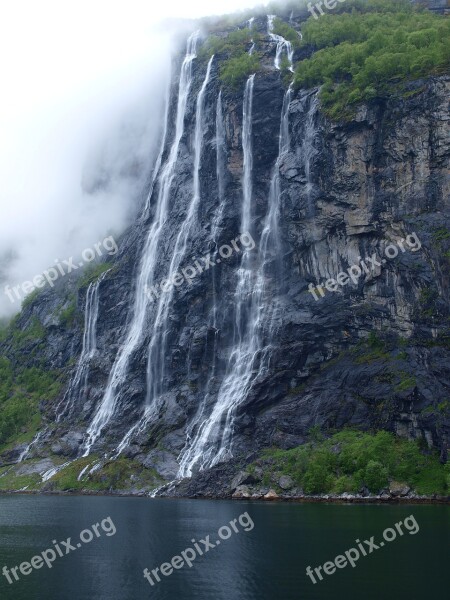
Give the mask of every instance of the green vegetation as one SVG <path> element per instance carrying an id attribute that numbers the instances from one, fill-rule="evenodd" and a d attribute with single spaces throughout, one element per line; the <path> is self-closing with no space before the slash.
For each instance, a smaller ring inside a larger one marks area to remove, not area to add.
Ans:
<path id="1" fill-rule="evenodd" d="M 79 288 L 83 288 L 88 286 L 88 285 L 96 280 L 104 273 L 112 268 L 110 263 L 104 263 L 94 264 L 87 267 L 83 275 L 79 281 Z"/>
<path id="2" fill-rule="evenodd" d="M 450 22 L 447 18 L 414 8 L 408 2 L 391 2 L 371 0 L 367 3 L 353 2 L 353 12 L 321 16 L 318 20 L 311 17 L 302 28 L 303 44 L 313 46 L 315 51 L 311 57 L 298 63 L 295 78 L 296 87 L 322 86 L 320 96 L 325 111 L 331 118 L 350 118 L 357 104 L 377 97 L 387 98 L 394 94 L 403 93 L 405 81 L 448 71 L 450 63 Z M 350 10 L 348 5 L 343 10 Z"/>
<path id="3" fill-rule="evenodd" d="M 60 384 L 55 373 L 47 373 L 35 367 L 23 369 L 13 366 L 10 360 L 5 357 L 0 357 L 0 447 L 7 443 L 12 437 L 16 437 L 30 429 L 35 430 L 39 423 L 39 403 L 43 401 L 49 401 L 57 397 L 60 390 Z"/>
<path id="4" fill-rule="evenodd" d="M 400 378 L 400 382 L 396 385 L 395 390 L 397 392 L 408 391 L 412 391 L 417 384 L 416 378 L 401 370 L 398 374 Z"/>
<path id="5" fill-rule="evenodd" d="M 292 450 L 268 450 L 262 460 L 263 467 L 274 473 L 282 473 L 291 476 L 297 486 L 302 487 L 307 494 L 357 492 L 365 486 L 373 493 L 378 493 L 388 486 L 390 482 L 399 482 L 407 485 L 419 494 L 426 495 L 450 493 L 449 467 L 441 464 L 435 452 L 423 453 L 419 442 L 401 439 L 386 431 L 380 431 L 375 434 L 346 429 L 325 440 L 313 441 Z M 266 470 L 266 480 L 270 480 Z"/>
<path id="6" fill-rule="evenodd" d="M 258 71 L 260 67 L 259 57 L 255 54 L 251 55 L 245 53 L 237 57 L 231 58 L 228 60 L 221 66 L 220 77 L 224 84 L 234 90 L 238 89 L 241 84 L 252 74 Z"/>
<path id="7" fill-rule="evenodd" d="M 23 330 L 18 327 L 18 319 L 17 317 L 12 320 L 7 328 L 3 332 L 2 338 L 0 342 L 8 340 L 11 344 L 12 349 L 15 351 L 22 351 L 26 349 L 31 345 L 34 345 L 39 342 L 43 342 L 46 336 L 46 332 L 44 328 L 37 317 L 32 317 L 29 325 Z"/>
<path id="8" fill-rule="evenodd" d="M 420 293 L 419 300 L 419 314 L 422 319 L 433 319 L 439 316 L 439 309 L 438 305 L 439 297 L 439 291 L 435 288 L 423 288 Z"/>
<path id="9" fill-rule="evenodd" d="M 448 231 L 445 227 L 437 230 L 433 233 L 433 241 L 437 244 L 444 241 L 449 240 L 450 240 L 450 231 Z"/>
<path id="10" fill-rule="evenodd" d="M 43 290 L 37 288 L 27 296 L 25 298 L 22 303 L 22 309 L 23 309 L 31 305 L 36 299 L 42 291 Z"/>
<path id="11" fill-rule="evenodd" d="M 301 43 L 301 39 L 297 32 L 294 28 L 284 21 L 278 18 L 274 19 L 274 24 L 273 33 L 282 37 L 291 42 L 294 48 L 300 47 Z"/>
<path id="12" fill-rule="evenodd" d="M 121 458 L 107 463 L 100 469 L 87 477 L 83 477 L 82 481 L 78 481 L 78 477 L 83 468 L 91 463 L 95 464 L 92 456 L 75 461 L 59 472 L 50 480 L 52 489 L 56 489 L 64 491 L 77 491 L 81 490 L 102 491 L 106 491 L 123 490 L 132 488 L 147 489 L 151 489 L 162 483 L 162 479 L 158 475 L 153 469 L 148 469 L 136 462 L 125 458 Z"/>
<path id="13" fill-rule="evenodd" d="M 81 319 L 81 315 L 77 311 L 77 300 L 75 295 L 71 294 L 66 300 L 62 306 L 56 311 L 56 315 L 63 327 L 68 329 L 72 327 L 78 319 Z"/>
<path id="14" fill-rule="evenodd" d="M 214 54 L 222 59 L 220 67 L 220 77 L 223 83 L 230 89 L 235 90 L 252 74 L 258 72 L 260 68 L 260 59 L 258 53 L 248 54 L 248 49 L 253 40 L 256 44 L 259 40 L 260 36 L 256 31 L 246 28 L 230 32 L 226 37 L 210 36 L 205 43 L 199 54 L 200 58 L 209 58 Z"/>
<path id="15" fill-rule="evenodd" d="M 26 488 L 35 490 L 40 488 L 41 477 L 37 474 L 25 475 L 16 474 L 16 470 L 9 467 L 2 467 L 0 470 L 0 490 L 4 491 L 15 490 L 20 490 L 26 487 Z"/>
<path id="16" fill-rule="evenodd" d="M 389 360 L 390 356 L 386 342 L 377 336 L 376 332 L 370 332 L 370 333 L 367 339 L 362 341 L 357 344 L 353 351 L 356 356 L 355 361 L 356 364 L 368 364 L 377 360 Z"/>
<path id="17" fill-rule="evenodd" d="M 46 490 L 72 492 L 82 491 L 101 492 L 116 491 L 133 489 L 142 490 L 150 490 L 162 484 L 163 480 L 154 469 L 149 469 L 130 459 L 122 458 L 107 463 L 101 468 L 90 475 L 84 475 L 82 481 L 78 481 L 78 477 L 83 469 L 89 465 L 93 466 L 97 459 L 93 454 L 89 457 L 82 458 L 72 462 L 53 476 L 48 482 L 43 483 L 39 474 L 21 474 L 24 465 L 0 467 L 0 490 L 19 490 L 26 486 L 31 491 L 44 489 Z M 32 466 L 37 460 L 26 461 L 26 466 Z M 55 458 L 55 464 L 62 464 L 63 459 Z"/>
<path id="18" fill-rule="evenodd" d="M 213 55 L 221 55 L 225 54 L 229 57 L 235 57 L 240 55 L 248 49 L 252 41 L 259 41 L 260 37 L 259 33 L 248 28 L 235 30 L 229 33 L 224 37 L 221 37 L 213 35 L 208 38 L 199 53 L 199 57 L 209 59 Z"/>

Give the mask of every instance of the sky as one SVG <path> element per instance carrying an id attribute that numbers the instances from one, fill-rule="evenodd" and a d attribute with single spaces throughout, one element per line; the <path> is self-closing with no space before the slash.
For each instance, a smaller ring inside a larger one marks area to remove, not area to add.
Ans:
<path id="1" fill-rule="evenodd" d="M 160 2 L 149 0 L 17 0 L 2 4 L 0 18 L 0 318 L 12 315 L 20 309 L 20 302 L 12 303 L 4 292 L 5 285 L 15 286 L 41 273 L 56 261 L 78 255 L 111 234 L 118 236 L 136 215 L 138 198 L 152 157 L 157 150 L 166 85 L 170 70 L 173 39 L 166 20 L 198 17 L 228 13 L 262 4 L 261 0 L 203 0 Z"/>

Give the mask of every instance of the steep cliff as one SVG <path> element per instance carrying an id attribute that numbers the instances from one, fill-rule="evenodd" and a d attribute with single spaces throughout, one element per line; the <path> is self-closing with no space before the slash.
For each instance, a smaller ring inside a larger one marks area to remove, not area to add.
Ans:
<path id="1" fill-rule="evenodd" d="M 23 474 L 45 473 L 46 488 L 68 467 L 74 480 L 98 476 L 108 477 L 111 461 L 137 475 L 135 486 L 132 475 L 126 487 L 147 489 L 176 478 L 194 476 L 185 493 L 195 494 L 211 476 L 210 490 L 232 477 L 235 466 L 253 461 L 265 447 L 293 448 L 304 443 L 314 426 L 326 433 L 350 426 L 369 431 L 388 430 L 404 438 L 422 440 L 424 449 L 436 449 L 446 462 L 450 438 L 450 308 L 449 295 L 450 237 L 448 104 L 450 77 L 444 74 L 413 81 L 403 93 L 362 103 L 351 120 L 330 120 L 322 110 L 317 89 L 290 88 L 275 62 L 277 50 L 289 54 L 267 31 L 267 18 L 257 18 L 252 25 L 259 34 L 260 70 L 233 91 L 220 78 L 221 56 L 197 58 L 203 40 L 194 34 L 175 69 L 159 156 L 145 192 L 141 219 L 120 239 L 118 254 L 86 278 L 68 277 L 53 289 L 44 291 L 28 301 L 1 344 L 1 352 L 15 368 L 34 368 L 54 373 L 62 384 L 60 393 L 40 397 L 41 424 L 27 425 L 23 442 L 11 437 L 1 456 L 4 467 L 18 462 Z M 160 285 L 179 274 L 178 285 Z M 293 59 L 303 58 L 301 48 Z"/>

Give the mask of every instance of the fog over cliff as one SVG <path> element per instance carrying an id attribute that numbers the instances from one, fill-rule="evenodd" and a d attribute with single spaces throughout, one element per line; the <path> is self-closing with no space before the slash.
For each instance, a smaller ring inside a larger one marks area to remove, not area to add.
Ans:
<path id="1" fill-rule="evenodd" d="M 76 257 L 86 248 L 92 248 L 107 235 L 119 235 L 136 214 L 160 133 L 164 97 L 174 46 L 180 45 L 182 31 L 188 26 L 183 20 L 245 7 L 257 2 L 215 2 L 213 6 L 202 0 L 185 5 L 178 1 L 162 8 L 140 0 L 110 4 L 102 1 L 58 4 L 52 0 L 45 0 L 36 5 L 25 0 L 6 9 L 0 25 L 0 63 L 3 83 L 0 101 L 0 205 L 0 318 L 19 311 L 20 303 L 12 303 L 3 292 L 4 285 L 14 286 L 31 279 L 58 260 Z M 177 25 L 167 19 L 178 18 Z"/>

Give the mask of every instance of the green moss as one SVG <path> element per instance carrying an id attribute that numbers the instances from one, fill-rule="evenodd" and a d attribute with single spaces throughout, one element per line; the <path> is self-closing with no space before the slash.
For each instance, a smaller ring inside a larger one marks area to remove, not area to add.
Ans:
<path id="1" fill-rule="evenodd" d="M 258 44 L 262 36 L 256 31 L 248 28 L 244 28 L 230 32 L 224 36 L 210 36 L 206 41 L 199 53 L 199 59 L 209 59 L 214 53 L 220 61 L 220 78 L 224 85 L 232 90 L 237 90 L 250 75 L 260 70 L 260 59 L 258 53 L 249 54 L 248 50 L 251 43 Z"/>
<path id="2" fill-rule="evenodd" d="M 334 485 L 332 491 L 337 494 L 342 494 L 346 492 L 349 493 L 357 493 L 359 488 L 358 484 L 356 482 L 353 478 L 346 475 L 342 475 L 335 480 Z"/>
<path id="3" fill-rule="evenodd" d="M 304 46 L 313 46 L 316 50 L 311 57 L 300 62 L 296 71 L 295 82 L 296 88 L 322 86 L 320 96 L 324 110 L 332 118 L 350 118 L 358 104 L 369 101 L 375 97 L 386 98 L 408 92 L 404 84 L 408 81 L 448 71 L 450 63 L 450 21 L 442 16 L 415 8 L 406 3 L 391 3 L 389 10 L 385 3 L 370 1 L 366 4 L 360 4 L 350 13 L 322 15 L 320 19 L 310 18 L 302 28 Z"/>
<path id="4" fill-rule="evenodd" d="M 445 228 L 440 228 L 434 232 L 432 237 L 433 241 L 435 244 L 439 244 L 444 241 L 446 241 L 450 239 L 450 231 L 449 231 Z"/>
<path id="5" fill-rule="evenodd" d="M 22 434 L 27 434 L 31 431 L 35 431 L 40 422 L 39 403 L 50 401 L 57 397 L 61 388 L 61 384 L 58 378 L 58 374 L 54 372 L 46 372 L 35 367 L 24 369 L 17 365 L 13 365 L 11 361 L 5 357 L 0 357 L 0 449 L 12 439 L 18 442 Z"/>
<path id="6" fill-rule="evenodd" d="M 53 476 L 50 481 L 53 489 L 57 489 L 63 491 L 76 491 L 84 488 L 93 490 L 97 489 L 95 485 L 91 485 L 81 481 L 78 481 L 78 477 L 84 467 L 92 463 L 95 458 L 94 455 L 86 458 L 82 458 L 73 462 Z"/>
<path id="7" fill-rule="evenodd" d="M 95 457 L 92 456 L 75 461 L 59 472 L 49 481 L 52 488 L 64 491 L 112 491 L 125 490 L 133 488 L 144 489 L 152 489 L 163 482 L 154 469 L 148 469 L 136 462 L 129 459 L 123 458 L 108 462 L 100 469 L 78 481 L 79 475 L 84 467 L 90 464 L 94 465 Z"/>
<path id="8" fill-rule="evenodd" d="M 17 318 L 13 319 L 8 327 L 7 338 L 11 343 L 12 349 L 15 351 L 21 351 L 27 349 L 28 346 L 37 342 L 44 342 L 46 337 L 46 331 L 40 322 L 38 318 L 34 316 L 31 320 L 29 325 L 23 330 L 19 328 Z"/>
<path id="9" fill-rule="evenodd" d="M 39 474 L 25 475 L 17 475 L 15 469 L 10 469 L 10 467 L 5 467 L 0 470 L 0 490 L 5 491 L 14 491 L 21 490 L 25 488 L 29 490 L 35 490 L 40 488 L 41 478 Z M 4 473 L 8 474 L 1 476 Z"/>
<path id="10" fill-rule="evenodd" d="M 406 391 L 411 391 L 417 385 L 417 381 L 415 377 L 403 371 L 396 373 L 400 379 L 399 383 L 395 386 L 395 391 L 399 392 Z"/>
<path id="11" fill-rule="evenodd" d="M 35 301 L 42 291 L 42 290 L 37 288 L 27 296 L 25 298 L 22 303 L 22 309 L 23 309 L 31 305 Z"/>
<path id="12" fill-rule="evenodd" d="M 356 355 L 355 360 L 356 364 L 367 364 L 379 360 L 388 360 L 390 356 L 386 342 L 382 339 L 374 332 L 370 332 L 368 338 L 359 342 L 352 352 Z"/>
<path id="13" fill-rule="evenodd" d="M 291 42 L 294 48 L 297 48 L 301 46 L 301 39 L 297 32 L 294 28 L 284 21 L 278 18 L 274 18 L 274 24 L 273 33 L 282 37 Z"/>
<path id="14" fill-rule="evenodd" d="M 233 57 L 239 56 L 247 51 L 248 46 L 253 42 L 255 43 L 259 41 L 261 37 L 259 33 L 248 28 L 235 30 L 229 33 L 225 36 L 211 36 L 208 38 L 198 54 L 200 59 L 208 59 L 213 55 Z"/>
<path id="15" fill-rule="evenodd" d="M 57 312 L 57 316 L 62 324 L 65 328 L 71 328 L 75 323 L 77 319 L 77 307 L 75 295 L 70 297 L 68 305 L 67 302 L 64 307 Z"/>
<path id="16" fill-rule="evenodd" d="M 250 55 L 245 52 L 229 59 L 222 64 L 220 70 L 220 78 L 225 85 L 233 90 L 237 90 L 251 74 L 258 72 L 260 69 L 260 60 L 257 54 Z"/>
<path id="17" fill-rule="evenodd" d="M 302 487 L 307 494 L 326 493 L 332 491 L 339 493 L 348 492 L 353 493 L 366 486 L 373 493 L 378 493 L 393 481 L 404 482 L 417 492 L 425 495 L 450 493 L 448 485 L 448 475 L 449 467 L 440 464 L 437 452 L 423 452 L 419 441 L 411 441 L 399 438 L 388 432 L 382 431 L 372 434 L 346 428 L 323 441 L 311 442 L 288 451 L 276 449 L 266 450 L 258 464 L 263 466 L 265 479 L 270 482 L 272 473 L 282 473 L 291 476 L 298 487 Z"/>
<path id="18" fill-rule="evenodd" d="M 95 281 L 104 273 L 112 268 L 110 263 L 102 263 L 88 266 L 79 281 L 79 288 L 84 288 L 89 286 L 89 284 Z"/>

